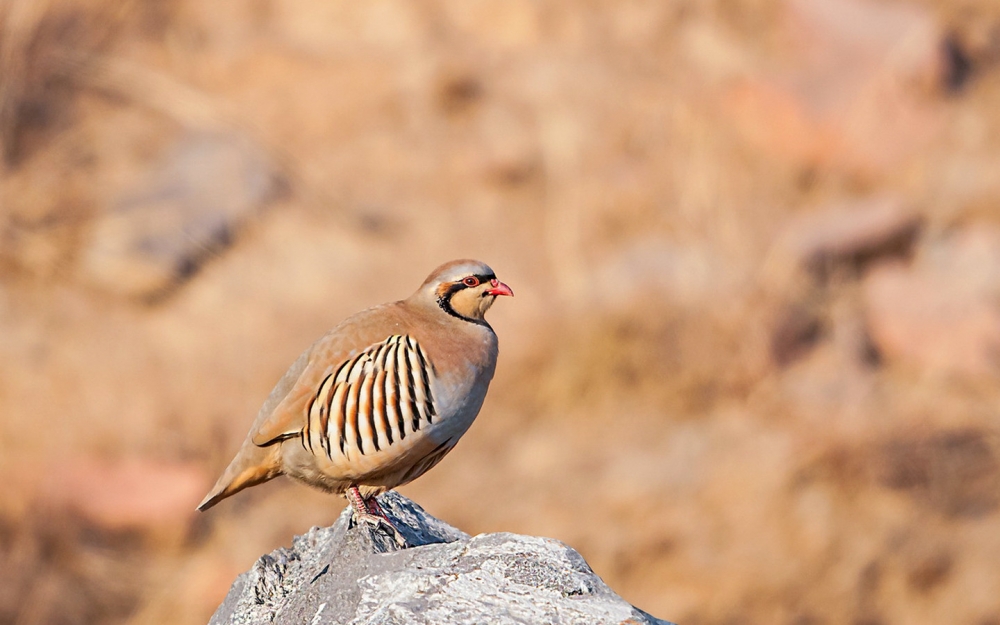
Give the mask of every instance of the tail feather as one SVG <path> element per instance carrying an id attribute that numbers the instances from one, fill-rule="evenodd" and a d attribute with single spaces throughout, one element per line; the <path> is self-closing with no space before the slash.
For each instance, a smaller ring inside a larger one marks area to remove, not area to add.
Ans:
<path id="1" fill-rule="evenodd" d="M 258 447 L 249 441 L 233 460 L 201 503 L 197 506 L 197 510 L 205 511 L 224 499 L 244 489 L 267 481 L 281 475 L 280 460 L 277 452 L 280 445 L 272 445 L 264 448 Z"/>

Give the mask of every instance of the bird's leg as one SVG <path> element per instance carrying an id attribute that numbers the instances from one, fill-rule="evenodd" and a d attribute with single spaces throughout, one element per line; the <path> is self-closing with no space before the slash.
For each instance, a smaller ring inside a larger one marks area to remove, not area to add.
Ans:
<path id="1" fill-rule="evenodd" d="M 355 517 L 360 521 L 365 521 L 377 527 L 387 520 L 372 513 L 366 500 L 361 494 L 357 486 L 350 486 L 345 494 L 352 507 Z"/>
<path id="2" fill-rule="evenodd" d="M 383 519 L 390 522 L 387 515 L 385 514 L 377 500 L 376 496 L 372 496 L 366 500 L 367 507 L 370 513 Z"/>
<path id="3" fill-rule="evenodd" d="M 357 486 L 351 486 L 345 493 L 352 507 L 354 514 L 358 520 L 369 523 L 376 528 L 382 526 L 386 528 L 400 547 L 406 547 L 406 541 L 398 530 L 382 510 L 374 496 L 366 500 L 361 494 Z"/>

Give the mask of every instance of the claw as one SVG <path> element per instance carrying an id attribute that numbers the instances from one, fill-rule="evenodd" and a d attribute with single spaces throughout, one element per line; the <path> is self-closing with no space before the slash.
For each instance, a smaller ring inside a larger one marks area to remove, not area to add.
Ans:
<path id="1" fill-rule="evenodd" d="M 398 546 L 403 547 L 407 546 L 406 540 L 383 511 L 375 498 L 365 499 L 355 485 L 347 489 L 347 497 L 351 504 L 356 519 L 370 524 L 376 529 L 383 527 L 394 539 Z"/>

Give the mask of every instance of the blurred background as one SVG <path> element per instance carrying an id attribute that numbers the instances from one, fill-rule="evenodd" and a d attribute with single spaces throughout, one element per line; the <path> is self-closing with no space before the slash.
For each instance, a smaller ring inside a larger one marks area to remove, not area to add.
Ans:
<path id="1" fill-rule="evenodd" d="M 0 624 L 204 624 L 240 571 L 312 525 L 332 523 L 345 502 L 282 479 L 242 493 L 203 515 L 192 510 L 235 452 L 268 391 L 302 349 L 350 313 L 407 295 L 441 262 L 462 257 L 482 258 L 517 292 L 489 313 L 502 347 L 495 381 L 478 421 L 446 461 L 402 492 L 468 533 L 507 531 L 555 537 L 578 549 L 615 591 L 647 612 L 685 624 L 1000 624 L 1000 5 L 994 0 L 639 0 L 588 2 L 516 0 L 402 0 L 297 2 L 289 0 L 1 0 L 0 22 Z"/>

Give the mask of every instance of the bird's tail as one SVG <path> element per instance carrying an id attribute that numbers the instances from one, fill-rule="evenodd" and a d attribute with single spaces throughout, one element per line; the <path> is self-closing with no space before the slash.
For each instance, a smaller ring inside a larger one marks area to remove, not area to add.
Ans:
<path id="1" fill-rule="evenodd" d="M 246 488 L 272 479 L 282 474 L 279 451 L 280 444 L 275 444 L 264 447 L 260 447 L 247 440 L 243 447 L 223 473 L 206 497 L 196 508 L 202 511 L 207 510 L 220 501 Z"/>

